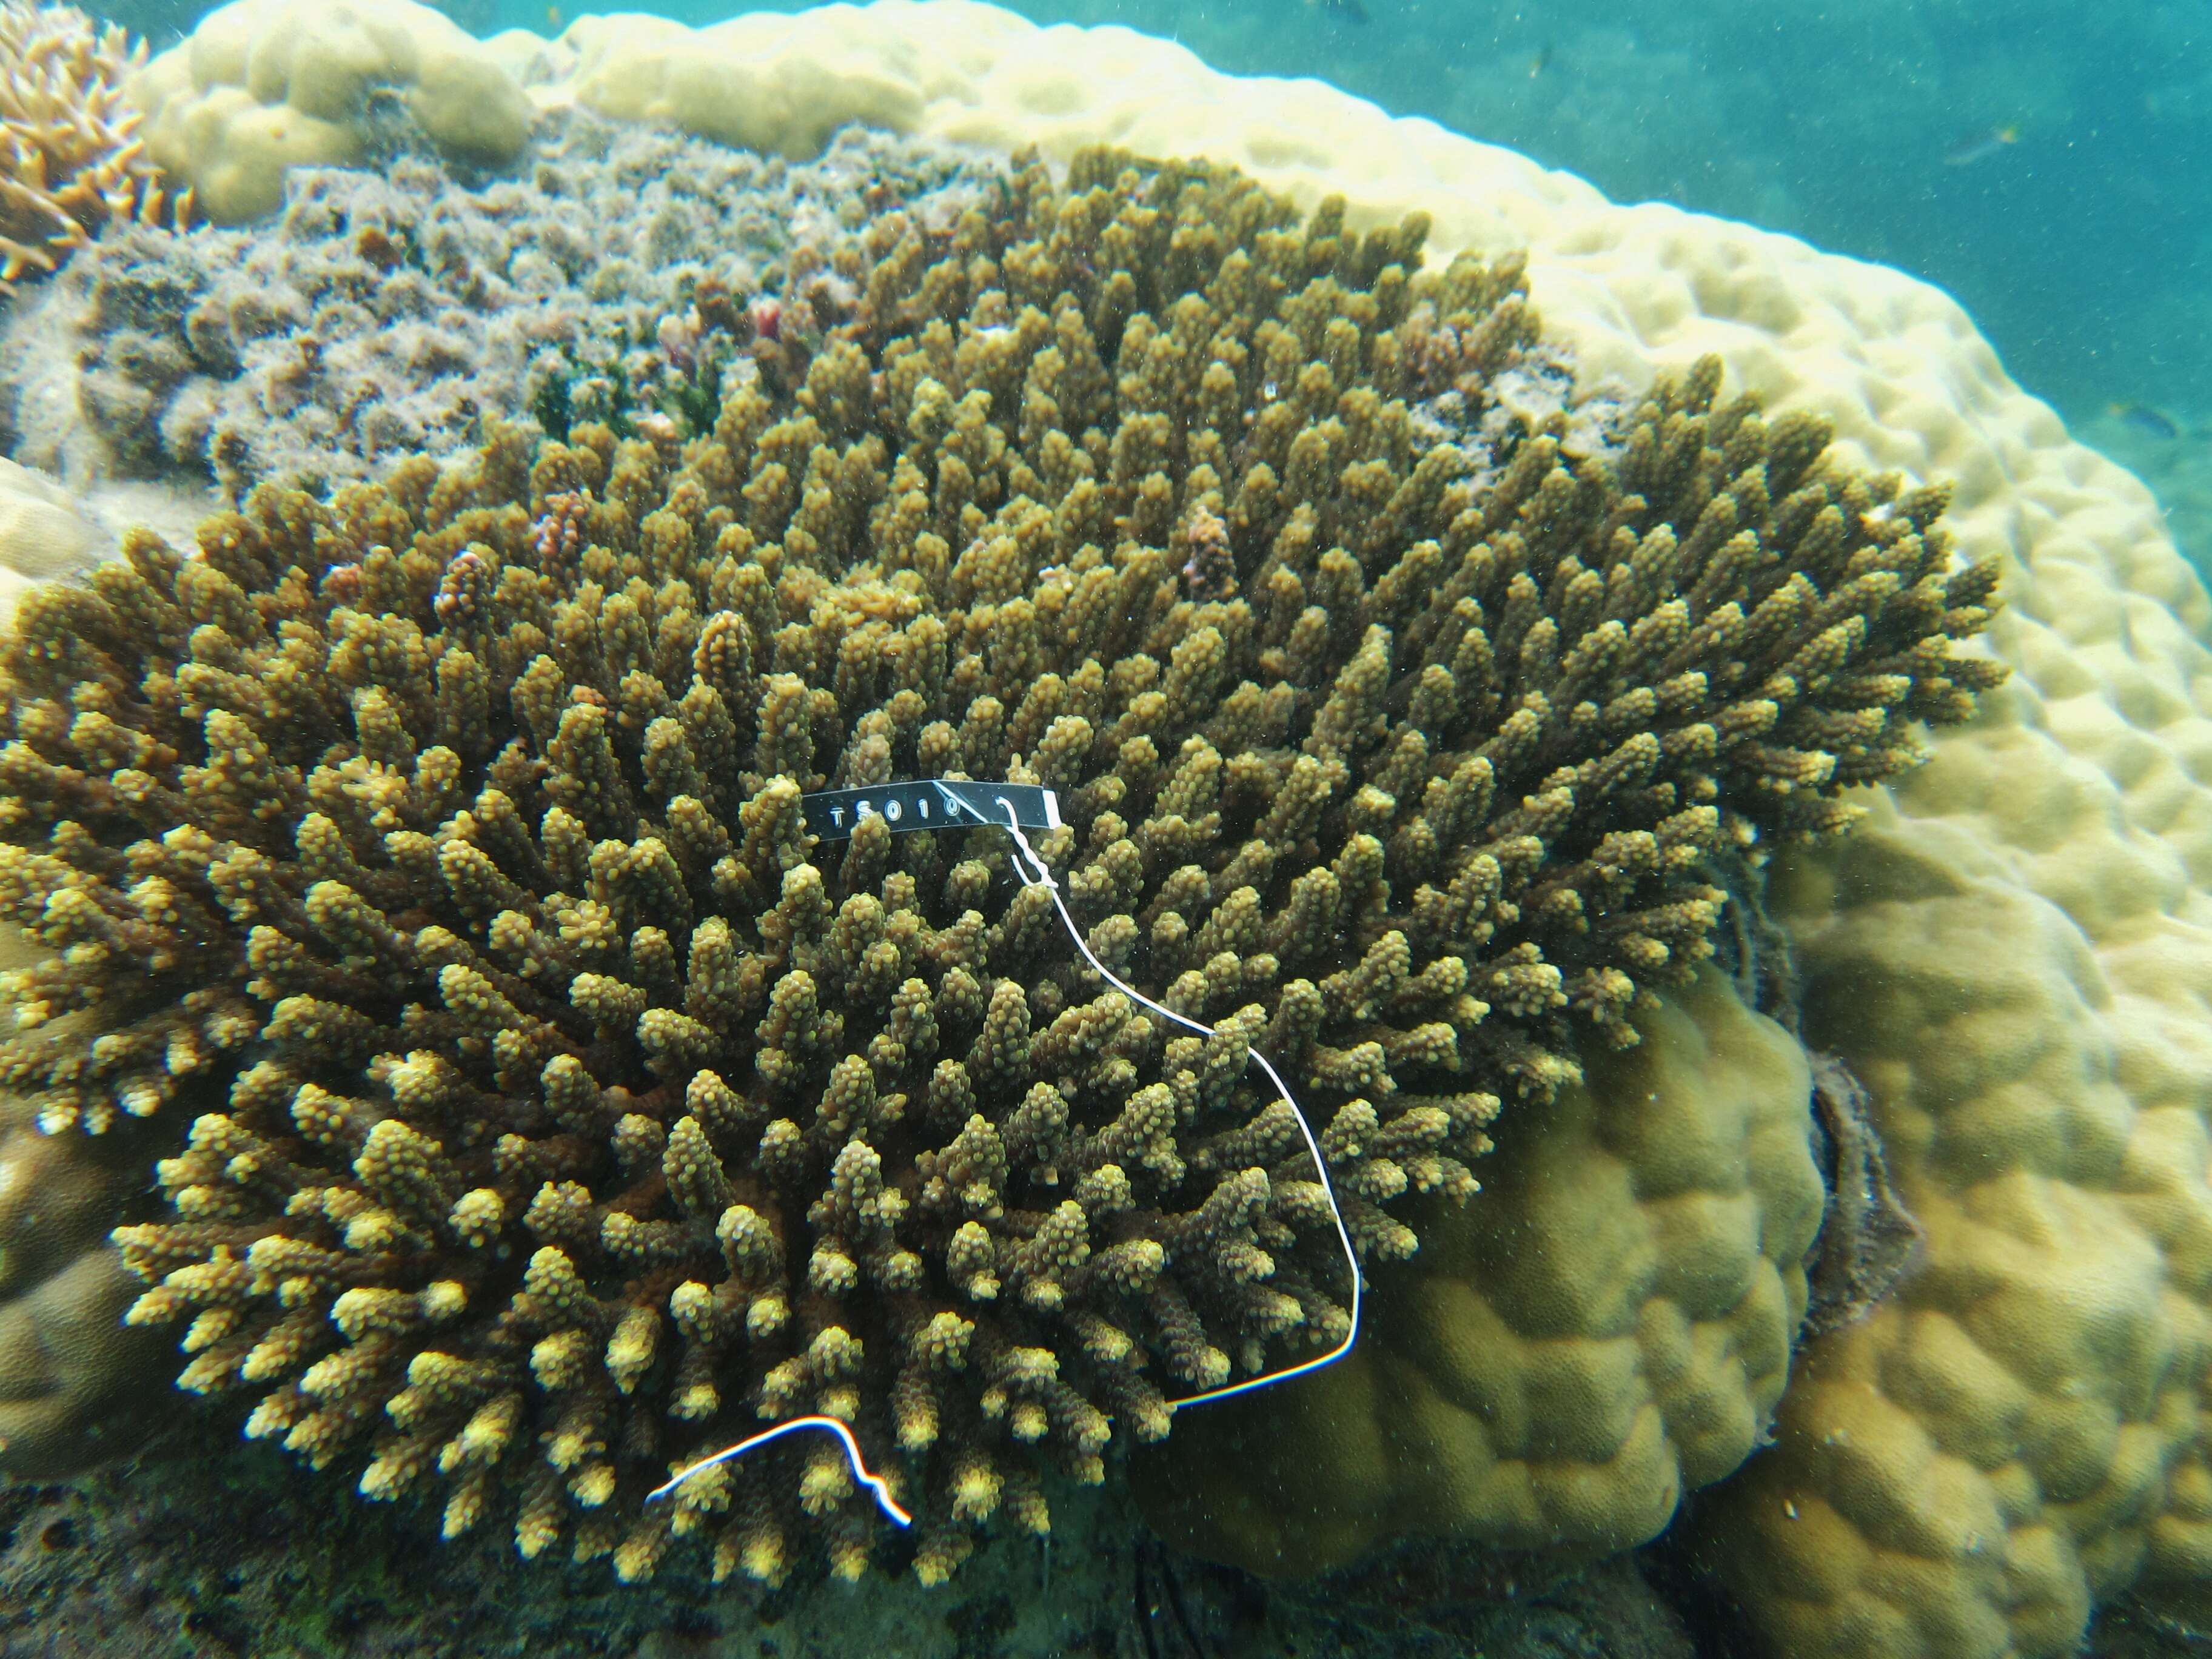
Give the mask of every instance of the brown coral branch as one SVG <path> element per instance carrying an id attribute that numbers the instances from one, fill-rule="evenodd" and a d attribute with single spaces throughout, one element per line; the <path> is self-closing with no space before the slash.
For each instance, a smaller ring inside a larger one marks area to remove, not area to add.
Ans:
<path id="1" fill-rule="evenodd" d="M 439 1484 L 449 1533 L 509 1516 L 526 1554 L 562 1540 L 635 1577 L 691 1535 L 712 1537 L 716 1570 L 781 1579 L 811 1549 L 851 1574 L 871 1549 L 867 1504 L 836 1445 L 792 1437 L 646 1510 L 667 1474 L 771 1422 L 836 1418 L 919 1521 L 916 1571 L 940 1577 L 992 1516 L 1044 1527 L 1039 1468 L 1095 1481 L 1115 1441 L 1166 1432 L 1166 1396 L 1249 1376 L 1342 1340 L 1348 1296 L 1329 1203 L 1246 1055 L 1270 1054 L 1312 1118 L 1361 1253 L 1408 1254 L 1407 1194 L 1468 1194 L 1494 1120 L 1574 1076 L 1583 1041 L 1631 1042 L 1639 1000 L 1708 955 L 1723 896 L 1707 872 L 1762 836 L 1843 828 L 1840 787 L 1912 763 L 1911 720 L 1963 715 L 1989 672 L 1950 648 L 1987 619 L 1986 574 L 1954 571 L 1935 494 L 1823 465 L 1825 432 L 1716 399 L 1716 370 L 1662 384 L 1618 423 L 1613 453 L 1575 453 L 1564 425 L 1488 422 L 1485 378 L 1535 334 L 1513 269 L 1417 270 L 1420 226 L 1355 239 L 1328 207 L 1307 224 L 1232 173 L 1087 155 L 1062 191 L 1033 162 L 946 233 L 885 218 L 857 314 L 781 380 L 742 384 L 681 455 L 584 423 L 562 445 L 500 432 L 471 467 L 416 463 L 325 501 L 268 488 L 203 527 L 196 557 L 140 534 L 85 587 L 34 592 L 2 663 L 0 906 L 55 954 L 5 982 L 21 1032 L 0 1059 L 58 1129 L 191 1097 L 199 1122 L 159 1173 L 172 1212 L 118 1236 L 149 1288 L 136 1316 L 186 1325 L 186 1387 L 258 1395 L 248 1431 L 356 1468 L 370 1496 Z M 931 775 L 1050 783 L 1066 822 L 1036 843 L 1102 961 L 1202 1035 L 1107 995 L 994 831 L 809 836 L 802 791 Z"/>

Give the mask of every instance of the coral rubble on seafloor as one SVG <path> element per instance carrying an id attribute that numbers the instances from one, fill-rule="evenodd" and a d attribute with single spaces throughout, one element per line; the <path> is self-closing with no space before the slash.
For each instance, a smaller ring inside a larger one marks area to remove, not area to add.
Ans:
<path id="1" fill-rule="evenodd" d="M 596 1565 L 519 1559 L 503 1534 L 444 1540 L 404 1506 L 333 1505 L 327 1485 L 210 1420 L 173 1436 L 163 1452 L 69 1483 L 0 1483 L 0 1653 L 18 1659 L 106 1659 L 118 1654 L 346 1655 L 354 1659 L 832 1659 L 872 1651 L 906 1659 L 1135 1659 L 1141 1655 L 1357 1654 L 1364 1659 L 1443 1659 L 1475 1650 L 1492 1659 L 1693 1659 L 1692 1641 L 1627 1556 L 1568 1581 L 1509 1572 L 1437 1549 L 1394 1553 L 1385 1571 L 1280 1589 L 1176 1555 L 1149 1540 L 1118 1486 L 1056 1493 L 1051 1539 L 1002 1538 L 983 1547 L 951 1584 L 925 1595 L 886 1573 L 852 1584 L 714 1589 L 700 1564 L 672 1560 L 650 1584 L 622 1584 Z"/>
<path id="2" fill-rule="evenodd" d="M 1249 1043 L 1294 1078 L 1358 1249 L 1376 1261 L 1411 1253 L 1410 1201 L 1466 1200 L 1494 1115 L 1538 1121 L 1588 1044 L 1626 1046 L 1711 950 L 1717 860 L 1849 824 L 1838 791 L 1914 764 L 1917 720 L 1956 721 L 2003 670 L 1951 648 L 1988 621 L 1993 568 L 1954 563 L 1941 490 L 1836 465 L 1823 423 L 1717 398 L 1717 364 L 1666 380 L 1620 418 L 1610 461 L 1571 453 L 1567 414 L 1483 440 L 1487 386 L 1536 336 L 1516 260 L 1415 274 L 1423 225 L 1352 235 L 1328 203 L 1308 222 L 1234 173 L 1091 154 L 1060 187 L 1032 160 L 945 229 L 890 211 L 871 224 L 850 313 L 759 360 L 689 446 L 580 422 L 559 443 L 501 428 L 469 465 L 416 461 L 325 499 L 270 487 L 203 526 L 197 558 L 140 532 L 83 587 L 34 591 L 6 657 L 0 895 L 53 958 L 6 981 L 22 1031 L 0 1060 L 55 1129 L 200 1110 L 159 1176 L 172 1212 L 117 1235 L 149 1288 L 133 1321 L 185 1322 L 186 1387 L 256 1396 L 248 1427 L 386 1497 L 434 1480 L 451 1534 L 496 1516 L 529 1555 L 562 1540 L 641 1578 L 684 1536 L 711 1538 L 714 1570 L 781 1579 L 811 1541 L 855 1575 L 882 1532 L 832 1441 L 788 1439 L 641 1504 L 666 1474 L 769 1419 L 839 1416 L 917 1513 L 914 1570 L 940 1579 L 994 1515 L 1044 1531 L 1043 1468 L 1095 1481 L 1109 1443 L 1165 1436 L 1171 1400 L 1327 1349 L 1347 1328 L 1334 1218 L 1292 1114 L 1246 1069 Z M 1039 842 L 1095 954 L 1212 1035 L 1185 1036 L 1098 983 L 996 830 L 810 837 L 801 792 L 929 775 L 1001 777 L 1056 788 L 1066 823 Z"/>
<path id="3" fill-rule="evenodd" d="M 143 63 L 144 51 L 116 26 L 100 27 L 76 8 L 9 0 L 0 7 L 0 291 L 27 273 L 46 275 L 110 221 L 182 223 L 191 213 L 189 189 L 173 199 L 138 133 L 142 115 L 125 99 L 124 81 Z"/>
<path id="4" fill-rule="evenodd" d="M 470 186 L 433 155 L 401 153 L 378 170 L 296 168 L 283 213 L 268 225 L 173 236 L 141 229 L 111 235 L 8 319 L 0 422 L 15 458 L 80 483 L 115 476 L 216 482 L 233 497 L 264 480 L 320 489 L 374 478 L 410 454 L 445 458 L 471 447 L 486 417 L 532 417 L 562 438 L 569 421 L 606 421 L 625 436 L 665 426 L 680 441 L 714 405 L 726 374 L 749 373 L 761 322 L 803 340 L 817 307 L 834 308 L 865 263 L 859 236 L 869 216 L 899 206 L 929 224 L 949 223 L 981 189 L 981 166 L 946 147 L 851 130 L 815 161 L 799 165 L 566 111 L 543 119 L 525 176 Z"/>

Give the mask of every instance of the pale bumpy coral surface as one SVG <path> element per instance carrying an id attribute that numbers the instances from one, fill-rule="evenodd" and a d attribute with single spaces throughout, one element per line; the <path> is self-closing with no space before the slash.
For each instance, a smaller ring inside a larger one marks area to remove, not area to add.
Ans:
<path id="1" fill-rule="evenodd" d="M 203 526 L 192 560 L 142 532 L 86 586 L 34 592 L 7 660 L 3 886 L 9 913 L 61 955 L 7 981 L 23 1031 L 0 1058 L 58 1132 L 228 1095 L 158 1172 L 173 1215 L 118 1234 L 149 1290 L 132 1322 L 187 1322 L 185 1386 L 258 1395 L 248 1426 L 385 1498 L 435 1475 L 451 1534 L 496 1515 L 530 1555 L 561 1539 L 638 1578 L 687 1534 L 714 1537 L 715 1569 L 780 1580 L 808 1536 L 856 1575 L 879 1535 L 834 1443 L 781 1443 L 643 1508 L 643 1491 L 745 1424 L 816 1412 L 849 1420 L 920 1515 L 914 1570 L 939 1579 L 992 1516 L 1044 1530 L 1040 1465 L 1096 1481 L 1108 1443 L 1163 1438 L 1173 1400 L 1330 1346 L 1349 1328 L 1335 1214 L 1370 1260 L 1411 1254 L 1406 1203 L 1462 1201 L 1500 1106 L 1540 1122 L 1586 1047 L 1628 1047 L 1711 950 L 1721 868 L 1760 835 L 1825 836 L 1850 823 L 1836 792 L 1913 763 L 1916 720 L 1958 720 L 2001 670 L 1951 647 L 1986 623 L 1992 569 L 1953 564 L 1940 491 L 1833 467 L 1817 421 L 1766 421 L 1704 363 L 1623 415 L 1604 460 L 1571 453 L 1569 416 L 1493 423 L 1490 384 L 1537 332 L 1512 263 L 1415 274 L 1422 226 L 1352 237 L 1328 204 L 1308 223 L 1237 175 L 1086 155 L 1062 191 L 1032 161 L 946 229 L 889 211 L 868 228 L 845 318 L 754 358 L 702 439 L 679 448 L 579 424 L 565 446 L 505 431 L 464 470 L 420 461 L 328 500 L 268 488 Z M 1050 785 L 1066 821 L 1040 842 L 1091 951 L 1210 1035 L 1188 1035 L 1099 986 L 995 830 L 810 838 L 801 791 L 946 775 Z M 1736 1286 L 1675 1304 L 1711 1346 L 1748 1302 L 1741 1357 L 1666 1394 L 1771 1390 L 1792 1292 L 1741 1260 Z M 1673 1426 L 1693 1470 L 1741 1453 L 1757 1401 Z M 1249 1043 L 1296 1079 L 1335 1192 L 1320 1183 L 1294 1110 L 1246 1076 Z M 1808 1231 L 1777 1188 L 1770 1269 Z"/>
<path id="2" fill-rule="evenodd" d="M 0 615 L 9 614 L 28 584 L 72 574 L 96 557 L 105 546 L 105 536 L 64 490 L 49 477 L 11 461 L 0 460 Z"/>
<path id="3" fill-rule="evenodd" d="M 144 116 L 148 154 L 169 177 L 191 185 L 201 210 L 219 223 L 234 223 L 268 215 L 280 205 L 285 172 L 293 167 L 353 164 L 368 153 L 380 100 L 393 100 L 444 154 L 458 162 L 493 167 L 513 161 L 528 134 L 529 105 L 480 45 L 445 15 L 412 0 L 235 0 L 210 14 L 182 44 L 163 53 L 131 80 L 129 99 Z"/>
<path id="4" fill-rule="evenodd" d="M 2129 469 L 2151 487 L 2162 507 L 2172 539 L 2201 574 L 2212 571 L 2212 422 L 2179 409 L 2171 416 L 2137 406 L 2115 405 L 2075 428 L 2083 441 Z"/>
<path id="5" fill-rule="evenodd" d="M 1759 1443 L 1788 1376 L 1790 1346 L 1806 1307 L 1805 1257 L 1821 1220 L 1823 1189 L 1808 1139 L 1808 1073 L 1799 1045 L 1777 1024 L 1744 1009 L 1726 981 L 1711 971 L 1641 1024 L 1641 1046 L 1589 1060 L 1583 1082 L 1560 1091 L 1539 1130 L 1504 1133 L 1481 1167 L 1483 1191 L 1463 1207 L 1419 1214 L 1420 1251 L 1404 1265 L 1377 1271 L 1368 1329 L 1351 1358 L 1262 1410 L 1185 1413 L 1167 1447 L 1139 1466 L 1146 1513 L 1171 1540 L 1272 1577 L 1351 1562 L 1380 1540 L 1412 1533 L 1451 1534 L 1515 1550 L 1601 1554 L 1649 1540 L 1668 1523 L 1683 1492 L 1728 1476 Z"/>

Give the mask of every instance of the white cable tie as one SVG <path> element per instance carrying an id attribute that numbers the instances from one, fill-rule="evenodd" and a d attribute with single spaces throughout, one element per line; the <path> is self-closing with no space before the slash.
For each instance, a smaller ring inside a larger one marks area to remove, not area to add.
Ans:
<path id="1" fill-rule="evenodd" d="M 735 1459 L 757 1447 L 801 1430 L 821 1430 L 833 1434 L 841 1443 L 855 1477 L 871 1491 L 878 1507 L 902 1528 L 912 1526 L 914 1517 L 894 1498 L 888 1481 L 867 1469 L 860 1446 L 848 1425 L 835 1417 L 811 1415 L 789 1419 L 688 1467 L 647 1495 L 646 1503 L 661 1498 L 703 1470 Z"/>
<path id="2" fill-rule="evenodd" d="M 1247 1044 L 1248 1057 L 1260 1065 L 1294 1115 L 1317 1173 L 1347 1265 L 1351 1285 L 1348 1328 L 1343 1340 L 1326 1353 L 1288 1367 L 1165 1403 L 1171 1411 L 1249 1392 L 1322 1369 L 1346 1356 L 1357 1341 L 1361 1309 L 1361 1277 L 1357 1255 L 1324 1158 L 1310 1124 L 1275 1066 L 1260 1049 Z M 1016 872 L 1024 886 L 1046 887 L 1061 920 L 1086 962 L 1109 983 L 1129 998 L 1200 1036 L 1214 1036 L 1215 1030 L 1161 1005 L 1120 979 L 1092 952 L 1064 902 L 1058 883 L 1022 832 L 1011 802 L 1000 796 L 996 803 L 1008 812 L 1007 828 L 1021 854 L 1039 872 L 1034 880 L 1017 860 Z"/>

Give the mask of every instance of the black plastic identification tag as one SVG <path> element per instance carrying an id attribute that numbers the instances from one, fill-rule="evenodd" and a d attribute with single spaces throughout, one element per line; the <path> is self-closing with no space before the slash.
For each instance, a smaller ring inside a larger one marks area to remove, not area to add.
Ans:
<path id="1" fill-rule="evenodd" d="M 801 803 L 807 830 L 823 839 L 848 839 L 860 819 L 879 815 L 894 831 L 970 828 L 984 824 L 1008 825 L 1010 808 L 1013 823 L 1025 830 L 1051 830 L 1061 825 L 1055 793 L 1040 786 L 943 780 L 922 780 L 866 787 L 823 791 L 802 795 Z"/>

